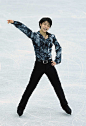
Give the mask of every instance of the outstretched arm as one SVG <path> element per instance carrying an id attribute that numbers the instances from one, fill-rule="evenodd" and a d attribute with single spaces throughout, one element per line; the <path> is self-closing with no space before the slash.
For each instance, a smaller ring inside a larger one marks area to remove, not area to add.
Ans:
<path id="1" fill-rule="evenodd" d="M 27 36 L 32 39 L 33 39 L 34 35 L 34 34 L 31 29 L 30 30 L 27 26 L 20 22 L 19 21 L 7 20 L 9 24 L 10 23 L 14 25 L 14 26 L 20 30 L 25 34 L 27 35 L 25 36 Z"/>
<path id="2" fill-rule="evenodd" d="M 62 49 L 55 36 L 54 34 L 53 42 L 55 46 L 56 56 L 55 55 L 55 60 L 54 60 L 56 63 L 57 64 L 61 63 L 61 57 Z"/>

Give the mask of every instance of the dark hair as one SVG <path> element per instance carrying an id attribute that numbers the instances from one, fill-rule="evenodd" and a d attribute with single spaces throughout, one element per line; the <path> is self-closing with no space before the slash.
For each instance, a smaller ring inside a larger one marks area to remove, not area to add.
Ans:
<path id="1" fill-rule="evenodd" d="M 52 20 L 48 17 L 42 17 L 44 18 L 40 19 L 39 24 L 40 29 L 41 28 L 40 23 L 42 24 L 43 22 L 48 21 L 50 25 L 50 28 L 52 24 Z"/>

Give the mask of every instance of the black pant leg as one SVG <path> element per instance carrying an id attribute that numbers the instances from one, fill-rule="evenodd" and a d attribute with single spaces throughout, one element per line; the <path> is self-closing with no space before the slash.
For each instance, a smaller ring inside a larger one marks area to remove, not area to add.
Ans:
<path id="1" fill-rule="evenodd" d="M 22 96 L 21 100 L 18 107 L 22 107 L 24 110 L 27 103 L 29 98 L 36 87 L 40 79 L 43 74 L 43 70 L 40 69 L 40 67 L 41 67 L 39 63 L 36 62 L 33 70 L 28 84 L 23 95 Z"/>
<path id="2" fill-rule="evenodd" d="M 50 81 L 59 99 L 62 106 L 63 105 L 68 104 L 67 100 L 66 100 L 64 92 L 62 88 L 61 83 L 60 81 L 56 70 L 55 67 L 50 64 L 49 65 L 47 70 L 46 68 L 46 73 L 45 73 Z"/>

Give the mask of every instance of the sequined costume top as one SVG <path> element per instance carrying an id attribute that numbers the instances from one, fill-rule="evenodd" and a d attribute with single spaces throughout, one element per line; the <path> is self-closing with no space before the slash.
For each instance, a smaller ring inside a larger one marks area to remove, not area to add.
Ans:
<path id="1" fill-rule="evenodd" d="M 17 28 L 23 32 L 25 34 L 27 34 L 25 35 L 31 39 L 33 44 L 36 57 L 37 58 L 41 59 L 42 60 L 47 60 L 52 58 L 52 54 L 51 54 L 53 43 L 55 46 L 55 50 L 56 54 L 54 62 L 55 60 L 56 64 L 59 64 L 61 61 L 61 55 L 62 49 L 55 36 L 55 35 L 48 32 L 45 33 L 48 34 L 48 38 L 46 39 L 44 38 L 40 32 L 41 31 L 33 32 L 32 30 L 22 23 L 18 21 L 13 21 L 15 22 L 10 24 L 12 24 Z"/>

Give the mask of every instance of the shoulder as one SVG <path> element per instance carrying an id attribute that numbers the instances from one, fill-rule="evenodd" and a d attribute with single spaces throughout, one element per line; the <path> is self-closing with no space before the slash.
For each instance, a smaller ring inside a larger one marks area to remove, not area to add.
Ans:
<path id="1" fill-rule="evenodd" d="M 51 33 L 47 32 L 47 34 L 51 36 L 53 39 L 55 36 L 55 35 Z"/>

